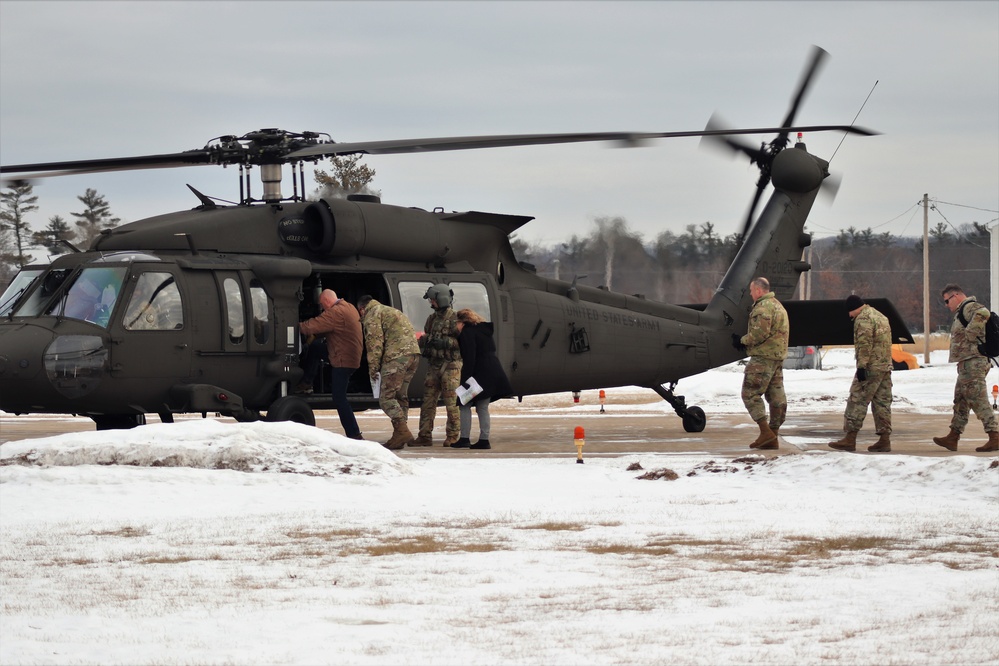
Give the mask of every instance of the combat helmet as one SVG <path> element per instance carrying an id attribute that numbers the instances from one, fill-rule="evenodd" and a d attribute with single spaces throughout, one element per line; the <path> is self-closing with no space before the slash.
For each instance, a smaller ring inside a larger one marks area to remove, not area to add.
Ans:
<path id="1" fill-rule="evenodd" d="M 428 288 L 424 296 L 425 299 L 437 301 L 436 302 L 439 309 L 444 309 L 452 305 L 453 297 L 453 291 L 445 284 L 437 284 Z"/>

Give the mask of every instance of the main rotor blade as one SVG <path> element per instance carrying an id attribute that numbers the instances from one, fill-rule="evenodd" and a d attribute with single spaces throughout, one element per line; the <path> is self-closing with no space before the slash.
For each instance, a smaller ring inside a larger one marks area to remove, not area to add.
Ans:
<path id="1" fill-rule="evenodd" d="M 652 139 L 665 138 L 696 137 L 716 135 L 737 135 L 770 134 L 785 131 L 818 132 L 823 131 L 840 131 L 871 136 L 879 133 L 868 129 L 846 125 L 817 125 L 813 126 L 789 128 L 711 129 L 692 131 L 660 132 L 628 132 L 506 135 L 453 137 L 320 144 L 287 153 L 286 158 L 290 160 L 315 158 L 324 156 L 355 153 L 378 154 L 397 154 L 535 145 L 607 141 L 616 142 L 628 147 L 640 145 Z"/>
<path id="2" fill-rule="evenodd" d="M 179 153 L 119 158 L 113 158 L 14 165 L 0 166 L 0 173 L 5 174 L 37 172 L 50 176 L 70 175 L 114 171 L 162 168 L 184 167 L 211 163 L 210 152 L 201 149 Z"/>
<path id="3" fill-rule="evenodd" d="M 0 166 L 0 175 L 20 174 L 25 178 L 29 178 L 157 168 L 174 168 L 210 164 L 280 164 L 353 153 L 382 154 L 398 154 L 585 142 L 610 141 L 625 146 L 636 146 L 652 139 L 667 138 L 768 134 L 793 131 L 806 132 L 839 131 L 868 136 L 879 134 L 864 128 L 846 125 L 813 125 L 794 127 L 740 129 L 721 128 L 692 131 L 658 132 L 626 132 L 506 135 L 451 137 L 339 143 L 318 143 L 295 149 L 289 149 L 277 143 L 258 145 L 250 138 L 225 137 L 223 144 L 177 153 L 128 157 Z"/>

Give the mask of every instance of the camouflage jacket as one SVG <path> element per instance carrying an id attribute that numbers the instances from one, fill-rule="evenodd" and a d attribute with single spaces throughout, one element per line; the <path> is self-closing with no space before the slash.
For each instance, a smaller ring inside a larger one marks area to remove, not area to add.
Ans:
<path id="1" fill-rule="evenodd" d="M 420 353 L 414 330 L 407 317 L 398 309 L 384 305 L 372 299 L 366 308 L 362 323 L 369 367 L 369 375 L 373 377 L 381 368 L 384 363 L 407 355 Z"/>
<path id="2" fill-rule="evenodd" d="M 749 356 L 776 360 L 784 360 L 787 356 L 789 329 L 788 317 L 785 309 L 777 300 L 773 293 L 769 292 L 762 295 L 755 303 L 750 313 L 748 332 L 741 338 L 741 342 L 745 345 Z"/>
<path id="3" fill-rule="evenodd" d="M 891 342 L 892 338 L 890 325 L 887 317 L 872 307 L 864 304 L 853 322 L 855 356 L 857 369 L 862 368 L 869 372 L 883 372 L 892 370 L 891 349 Z"/>
<path id="4" fill-rule="evenodd" d="M 949 362 L 958 362 L 977 357 L 981 357 L 977 347 L 980 342 L 984 340 L 986 323 L 989 317 L 989 309 L 977 302 L 974 296 L 968 296 L 954 313 L 954 320 L 952 324 L 949 357 Z M 958 316 L 962 311 L 967 322 L 967 326 L 962 325 Z"/>
<path id="5" fill-rule="evenodd" d="M 440 311 L 435 311 L 427 318 L 424 328 L 425 336 L 419 340 L 423 356 L 427 357 L 432 363 L 441 363 L 460 360 L 461 356 L 458 341 L 457 314 L 450 306 Z"/>

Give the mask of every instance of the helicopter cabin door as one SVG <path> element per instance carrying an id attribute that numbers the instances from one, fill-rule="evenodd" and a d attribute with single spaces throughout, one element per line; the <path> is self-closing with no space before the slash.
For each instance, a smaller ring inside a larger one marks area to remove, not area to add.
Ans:
<path id="1" fill-rule="evenodd" d="M 481 274 L 460 274 L 432 275 L 425 273 L 416 274 L 387 274 L 386 279 L 392 290 L 392 306 L 402 310 L 413 325 L 418 334 L 422 332 L 427 319 L 432 312 L 429 301 L 424 298 L 428 288 L 436 284 L 447 284 L 451 289 L 453 296 L 452 306 L 455 311 L 465 308 L 473 309 L 487 321 L 493 322 L 498 304 L 495 286 L 489 277 Z M 426 361 L 422 361 L 419 368 L 410 385 L 410 398 L 422 397 L 423 385 L 427 367 Z M 499 348 L 501 336 L 494 332 Z"/>
<path id="2" fill-rule="evenodd" d="M 178 279 L 178 267 L 167 264 L 133 265 L 122 291 L 123 298 L 110 326 L 111 340 L 110 364 L 112 376 L 118 381 L 125 396 L 130 394 L 129 385 L 135 385 L 131 395 L 166 395 L 173 384 L 187 380 L 190 374 L 192 353 L 191 346 L 191 315 Z M 134 405 L 146 412 L 159 412 L 168 411 L 163 404 Z"/>

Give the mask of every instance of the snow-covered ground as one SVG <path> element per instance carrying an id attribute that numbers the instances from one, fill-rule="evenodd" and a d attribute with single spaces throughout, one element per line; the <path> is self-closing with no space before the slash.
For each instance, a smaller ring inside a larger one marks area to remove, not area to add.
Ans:
<path id="1" fill-rule="evenodd" d="M 0 455 L 0 664 L 941 664 L 999 664 L 999 465 L 995 456 L 851 455 L 816 449 L 793 455 L 718 460 L 694 454 L 638 454 L 572 464 L 572 458 L 401 458 L 381 447 L 303 425 L 194 420 L 110 433 L 85 432 L 2 444 Z M 785 372 L 789 395 L 799 411 L 842 411 L 851 372 L 849 350 L 830 350 L 825 371 Z M 956 370 L 935 353 L 933 367 L 895 374 L 896 412 L 947 414 Z M 717 412 L 740 411 L 737 365 L 681 381 L 681 391 Z M 558 415 L 565 407 L 564 395 L 527 400 L 521 408 Z M 628 409 L 664 409 L 652 401 Z M 610 403 L 629 390 L 608 390 Z"/>

